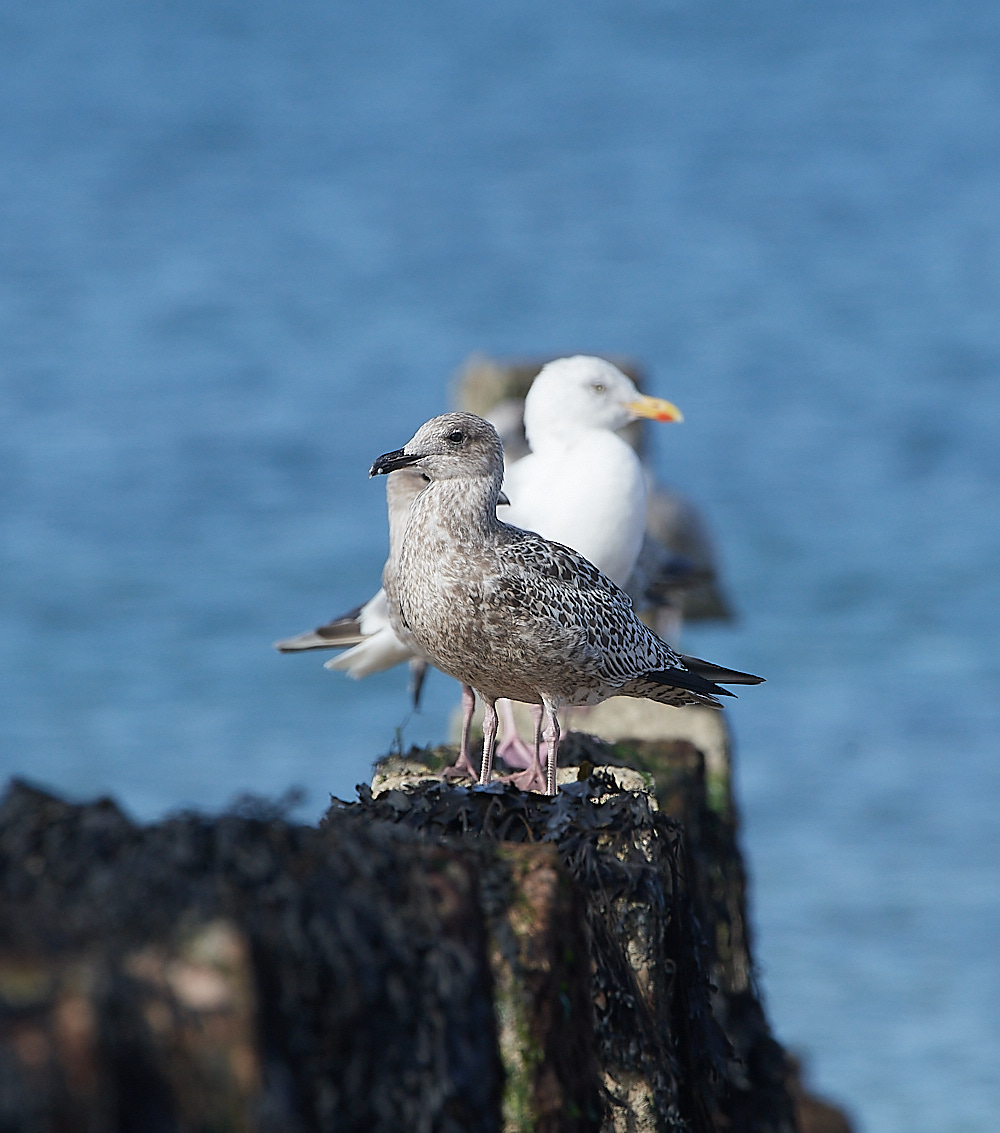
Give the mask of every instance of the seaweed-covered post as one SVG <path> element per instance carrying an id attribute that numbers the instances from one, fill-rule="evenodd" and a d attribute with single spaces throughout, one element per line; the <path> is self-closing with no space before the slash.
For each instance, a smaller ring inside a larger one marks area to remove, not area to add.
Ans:
<path id="1" fill-rule="evenodd" d="M 360 806 L 388 821 L 404 824 L 430 838 L 461 846 L 489 843 L 553 846 L 582 899 L 590 950 L 590 982 L 596 1049 L 608 1129 L 686 1129 L 706 1131 L 723 1127 L 783 1131 L 794 1129 L 791 1102 L 784 1083 L 785 1069 L 780 1057 L 772 1067 L 773 1081 L 748 1083 L 749 1091 L 763 1099 L 750 1120 L 733 1123 L 744 1101 L 733 1083 L 745 1083 L 748 1075 L 715 1013 L 711 974 L 716 963 L 698 914 L 700 899 L 682 825 L 662 812 L 650 788 L 651 777 L 615 767 L 594 770 L 589 757 L 613 756 L 605 745 L 575 740 L 580 779 L 549 800 L 498 785 L 486 791 L 451 787 L 428 775 L 424 752 L 383 765 L 376 782 L 380 795 L 363 794 Z M 765 1038 L 780 1053 L 763 1024 Z"/>
<path id="2" fill-rule="evenodd" d="M 76 806 L 17 782 L 0 799 L 0 1128 L 36 1133 L 192 1130 L 261 1133 L 417 1130 L 429 1133 L 660 1133 L 664 1131 L 766 1133 L 848 1129 L 842 1115 L 803 1094 L 770 1032 L 753 983 L 733 820 L 712 796 L 700 753 L 690 745 L 606 744 L 570 736 L 563 787 L 555 798 L 530 795 L 500 784 L 484 790 L 446 784 L 433 770 L 445 753 L 422 752 L 386 763 L 356 804 L 334 803 L 319 828 L 296 825 L 262 804 L 217 817 L 181 815 L 152 826 L 136 826 L 108 800 Z M 652 771 L 599 765 L 627 757 Z"/>

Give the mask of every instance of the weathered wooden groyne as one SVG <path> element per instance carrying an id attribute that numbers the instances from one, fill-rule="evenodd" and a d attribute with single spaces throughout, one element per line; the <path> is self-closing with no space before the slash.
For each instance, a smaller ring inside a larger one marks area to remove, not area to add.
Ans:
<path id="1" fill-rule="evenodd" d="M 450 785 L 436 774 L 454 753 L 445 748 L 388 757 L 356 803 L 334 802 L 318 827 L 297 825 L 260 803 L 217 817 L 181 815 L 147 827 L 134 824 L 109 800 L 76 806 L 15 781 L 0 799 L 0 1130 L 35 1131 L 455 1131 L 540 1130 L 840 1131 L 849 1128 L 839 1112 L 804 1095 L 785 1053 L 770 1033 L 753 976 L 743 868 L 727 774 L 688 739 L 606 741 L 570 733 L 562 751 L 564 786 L 552 800 L 497 783 L 486 790 Z"/>

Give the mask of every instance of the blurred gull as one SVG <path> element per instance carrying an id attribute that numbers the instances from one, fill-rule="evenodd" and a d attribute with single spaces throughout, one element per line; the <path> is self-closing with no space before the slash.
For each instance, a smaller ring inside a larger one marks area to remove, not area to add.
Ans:
<path id="1" fill-rule="evenodd" d="M 621 586 L 634 574 L 641 549 L 647 565 L 640 588 L 646 590 L 650 568 L 659 573 L 662 560 L 644 539 L 647 511 L 645 473 L 633 448 L 615 432 L 641 417 L 662 421 L 682 421 L 682 414 L 671 402 L 641 395 L 630 378 L 609 362 L 596 357 L 578 356 L 550 361 L 535 378 L 524 404 L 525 431 L 531 452 L 506 470 L 510 509 L 504 520 L 557 540 L 582 553 Z M 276 644 L 280 652 L 352 647 L 325 665 L 358 679 L 408 660 L 413 674 L 414 698 L 418 697 L 427 662 L 396 636 L 389 622 L 384 589 L 366 604 L 314 631 Z M 388 476 L 387 493 L 391 551 L 384 570 L 394 573 L 397 548 L 411 502 L 426 484 L 425 478 L 406 469 Z M 519 738 L 508 701 L 501 702 L 504 725 L 499 755 L 516 769 L 537 767 L 535 752 Z"/>
<path id="2" fill-rule="evenodd" d="M 368 602 L 311 631 L 275 643 L 275 648 L 282 652 L 351 647 L 343 653 L 325 663 L 325 667 L 343 671 L 356 680 L 405 662 L 410 662 L 413 675 L 414 699 L 418 697 L 427 663 L 396 636 L 389 622 L 384 588 L 380 589 Z M 390 549 L 384 572 L 394 572 L 398 547 L 412 500 L 426 486 L 427 478 L 412 469 L 402 469 L 387 476 L 386 491 Z"/>
<path id="3" fill-rule="evenodd" d="M 344 671 L 355 680 L 406 662 L 410 665 L 412 698 L 417 704 L 427 668 L 427 660 L 411 641 L 403 642 L 390 625 L 385 588 L 381 588 L 368 602 L 311 631 L 274 643 L 280 653 L 349 647 L 340 655 L 326 662 L 324 667 Z M 389 555 L 383 569 L 383 578 L 394 578 L 397 567 L 398 551 L 411 503 L 427 484 L 427 478 L 416 470 L 404 468 L 386 475 L 386 490 L 390 546 Z M 465 756 L 455 765 L 454 772 L 475 778 L 478 773 Z M 463 688 L 463 705 L 470 721 L 474 702 L 471 689 Z"/>

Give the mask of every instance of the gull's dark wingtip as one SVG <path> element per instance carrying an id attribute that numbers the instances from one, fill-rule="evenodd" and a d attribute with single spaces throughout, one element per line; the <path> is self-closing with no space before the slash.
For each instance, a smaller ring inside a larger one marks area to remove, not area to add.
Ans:
<path id="1" fill-rule="evenodd" d="M 679 668 L 651 671 L 643 675 L 657 684 L 683 689 L 703 696 L 714 697 L 721 695 L 735 697 L 736 695 L 696 672 L 686 668 Z"/>
<path id="2" fill-rule="evenodd" d="M 678 654 L 681 661 L 686 668 L 713 682 L 730 684 L 757 685 L 765 682 L 765 678 L 731 669 L 691 656 L 683 654 Z"/>

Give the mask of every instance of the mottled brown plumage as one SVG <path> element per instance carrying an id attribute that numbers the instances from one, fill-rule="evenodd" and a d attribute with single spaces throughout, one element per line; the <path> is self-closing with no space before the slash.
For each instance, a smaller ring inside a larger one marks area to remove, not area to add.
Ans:
<path id="1" fill-rule="evenodd" d="M 390 621 L 401 637 L 413 639 L 433 664 L 479 692 L 486 710 L 482 782 L 489 782 L 496 729 L 495 701 L 501 697 L 544 705 L 548 718 L 549 756 L 545 789 L 554 794 L 559 706 L 595 704 L 613 695 L 648 697 L 669 705 L 718 704 L 717 695 L 726 691 L 686 667 L 681 658 L 635 617 L 629 596 L 576 551 L 497 520 L 496 505 L 503 474 L 502 448 L 494 427 L 472 414 L 449 413 L 425 423 L 403 449 L 381 456 L 372 467 L 372 475 L 404 467 L 417 467 L 430 481 L 411 506 L 394 574 L 384 575 Z"/>

